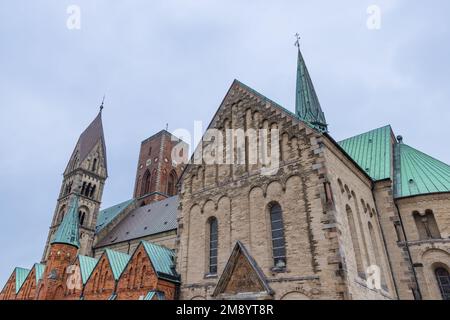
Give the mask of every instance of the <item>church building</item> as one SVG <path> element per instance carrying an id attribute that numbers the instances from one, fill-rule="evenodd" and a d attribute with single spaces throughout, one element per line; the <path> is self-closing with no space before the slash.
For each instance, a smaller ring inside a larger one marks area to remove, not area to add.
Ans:
<path id="1" fill-rule="evenodd" d="M 102 194 L 108 175 L 106 142 L 103 134 L 102 111 L 80 136 L 65 170 L 42 259 L 28 268 L 16 267 L 0 293 L 0 300 L 148 300 L 199 299 L 306 300 L 329 299 L 337 300 L 368 299 L 386 300 L 439 299 L 450 300 L 450 166 L 406 144 L 389 124 L 340 141 L 333 138 L 301 52 L 298 48 L 295 112 L 288 110 L 237 80 L 233 82 L 209 125 L 207 132 L 216 132 L 214 139 L 206 133 L 187 164 L 173 160 L 173 151 L 182 141 L 164 129 L 142 142 L 138 159 L 133 198 L 101 210 Z M 197 159 L 208 152 L 217 158 L 214 162 Z M 276 158 L 276 168 L 267 173 Z"/>

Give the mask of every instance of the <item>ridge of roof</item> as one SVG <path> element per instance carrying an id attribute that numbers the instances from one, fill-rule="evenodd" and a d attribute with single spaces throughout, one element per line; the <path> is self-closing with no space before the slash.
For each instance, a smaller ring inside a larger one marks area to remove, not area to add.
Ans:
<path id="1" fill-rule="evenodd" d="M 364 172 L 370 176 L 372 180 L 377 181 L 392 178 L 392 171 L 393 155 L 391 141 L 392 129 L 390 125 L 386 125 L 381 127 L 350 137 L 338 142 L 341 147 L 358 165 Z"/>

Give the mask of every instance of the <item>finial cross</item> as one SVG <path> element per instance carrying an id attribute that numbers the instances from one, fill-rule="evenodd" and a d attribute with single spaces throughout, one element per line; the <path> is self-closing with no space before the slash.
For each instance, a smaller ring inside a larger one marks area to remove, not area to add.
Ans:
<path id="1" fill-rule="evenodd" d="M 105 96 L 104 94 L 100 107 L 100 111 L 102 111 L 104 107 Z"/>
<path id="2" fill-rule="evenodd" d="M 296 40 L 296 41 L 294 45 L 298 47 L 299 49 L 300 47 L 300 41 L 299 43 L 300 39 L 300 35 L 297 33 L 295 34 Z"/>

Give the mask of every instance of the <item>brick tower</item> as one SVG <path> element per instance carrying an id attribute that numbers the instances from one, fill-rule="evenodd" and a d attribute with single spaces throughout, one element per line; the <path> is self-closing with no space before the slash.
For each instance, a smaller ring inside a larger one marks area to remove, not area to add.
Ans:
<path id="1" fill-rule="evenodd" d="M 80 246 L 79 237 L 79 195 L 72 195 L 69 208 L 58 228 L 50 244 L 46 267 L 40 284 L 38 289 L 37 300 L 59 300 L 63 299 L 66 286 L 65 279 L 65 273 L 68 266 L 71 265 L 76 258 Z"/>
<path id="2" fill-rule="evenodd" d="M 78 209 L 80 248 L 80 254 L 85 255 L 91 255 L 94 238 L 98 212 L 100 207 L 104 185 L 107 178 L 107 169 L 106 150 L 102 122 L 102 112 L 103 106 L 101 106 L 100 111 L 96 118 L 80 136 L 75 148 L 64 172 L 62 185 L 54 214 L 42 260 L 45 264 L 49 251 L 49 244 L 65 215 L 68 211 L 69 201 L 74 195 L 76 190 L 80 192 Z"/>
<path id="3" fill-rule="evenodd" d="M 158 201 L 177 194 L 176 184 L 183 168 L 182 166 L 173 162 L 171 154 L 174 147 L 181 141 L 166 130 L 163 130 L 145 140 L 141 144 L 135 185 L 134 198 L 139 200 L 141 206 L 146 205 L 154 201 Z"/>

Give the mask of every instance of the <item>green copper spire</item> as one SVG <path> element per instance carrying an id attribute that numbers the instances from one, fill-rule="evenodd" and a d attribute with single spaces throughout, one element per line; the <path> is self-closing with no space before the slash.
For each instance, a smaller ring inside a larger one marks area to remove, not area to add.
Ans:
<path id="1" fill-rule="evenodd" d="M 53 244 L 58 243 L 67 244 L 80 248 L 79 237 L 79 225 L 78 208 L 78 204 L 79 196 L 75 195 L 72 199 L 71 203 L 68 210 L 63 219 L 51 243 Z"/>
<path id="2" fill-rule="evenodd" d="M 327 132 L 328 130 L 325 116 L 322 110 L 307 68 L 301 53 L 299 43 L 299 38 L 297 38 L 296 44 L 298 48 L 297 82 L 296 85 L 296 113 L 299 118 L 313 127 L 322 132 Z"/>

